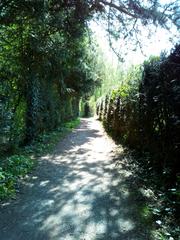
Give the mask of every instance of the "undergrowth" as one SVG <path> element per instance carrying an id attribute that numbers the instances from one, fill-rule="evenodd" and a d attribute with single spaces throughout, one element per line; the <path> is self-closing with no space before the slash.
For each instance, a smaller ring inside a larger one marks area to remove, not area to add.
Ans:
<path id="1" fill-rule="evenodd" d="M 9 198 L 14 198 L 18 189 L 18 184 L 22 178 L 25 178 L 33 169 L 36 166 L 38 157 L 45 155 L 51 152 L 59 140 L 74 128 L 81 122 L 78 118 L 74 120 L 70 121 L 63 124 L 57 129 L 51 132 L 45 133 L 39 136 L 38 138 L 34 140 L 32 144 L 15 150 L 12 155 L 1 156 L 0 163 L 0 200 L 5 200 Z"/>
<path id="2" fill-rule="evenodd" d="M 140 158 L 138 152 L 127 149 L 127 153 L 132 157 L 129 157 L 130 161 L 130 165 L 132 166 L 134 174 L 136 176 L 140 186 L 144 189 L 143 194 L 152 200 L 147 201 L 147 205 L 139 210 L 143 216 L 143 221 L 146 216 L 149 223 L 153 227 L 152 236 L 152 240 L 180 240 L 180 220 L 179 216 L 180 202 L 180 196 L 179 181 L 173 184 L 175 186 L 168 187 L 165 181 L 167 179 L 164 178 L 154 170 L 152 168 L 150 164 L 145 165 L 141 158 L 147 158 L 148 161 L 148 157 L 145 153 Z M 137 168 L 133 168 L 134 165 Z"/>

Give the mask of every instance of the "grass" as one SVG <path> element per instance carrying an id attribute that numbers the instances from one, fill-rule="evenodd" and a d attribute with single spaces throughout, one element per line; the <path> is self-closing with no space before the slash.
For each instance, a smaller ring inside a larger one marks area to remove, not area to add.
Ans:
<path id="1" fill-rule="evenodd" d="M 54 148 L 58 142 L 62 138 L 80 123 L 79 118 L 74 120 L 70 121 L 63 124 L 57 129 L 51 132 L 46 133 L 39 136 L 32 144 L 16 150 L 12 155 L 8 156 L 2 158 L 0 162 L 0 200 L 6 200 L 10 198 L 14 198 L 18 189 L 18 184 L 21 179 L 26 177 L 33 169 L 36 166 L 38 157 L 51 153 Z"/>

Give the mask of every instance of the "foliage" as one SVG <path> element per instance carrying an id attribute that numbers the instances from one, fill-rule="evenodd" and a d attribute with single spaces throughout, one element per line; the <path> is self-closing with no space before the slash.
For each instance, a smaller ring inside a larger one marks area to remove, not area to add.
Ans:
<path id="1" fill-rule="evenodd" d="M 103 122 L 107 130 L 117 137 L 122 139 L 125 143 L 132 144 L 132 141 L 136 141 L 135 139 L 137 138 L 136 129 L 133 127 L 136 125 L 137 121 L 136 109 L 138 108 L 137 99 L 138 101 L 138 89 L 139 81 L 141 76 L 140 67 L 133 67 L 125 74 L 121 74 L 122 78 L 121 81 L 119 78 L 119 87 L 113 90 L 108 94 L 104 97 L 97 101 L 97 113 L 99 117 Z M 137 77 L 134 79 L 130 79 L 129 75 L 130 76 Z"/>
<path id="2" fill-rule="evenodd" d="M 126 59 L 126 55 L 131 51 L 135 51 L 139 49 L 143 52 L 144 50 L 143 45 L 147 44 L 148 39 L 153 35 L 157 27 L 160 27 L 170 31 L 173 35 L 173 30 L 177 29 L 177 33 L 180 26 L 180 21 L 179 12 L 180 4 L 178 0 L 170 1 L 166 1 L 150 0 L 146 1 L 132 0 L 110 1 L 104 0 L 94 1 L 101 9 L 101 11 L 103 18 L 104 27 L 107 31 L 110 45 L 112 49 L 116 54 L 118 56 L 119 60 L 123 61 Z M 179 32 L 172 37 L 172 41 L 176 42 L 179 38 Z M 98 16 L 101 19 L 100 13 Z"/>
<path id="3" fill-rule="evenodd" d="M 179 171 L 178 167 L 179 145 L 179 138 L 180 134 L 179 129 L 180 103 L 179 99 L 180 93 L 179 80 L 180 72 L 179 68 L 180 58 L 180 46 L 176 46 L 175 50 L 171 53 L 169 57 L 165 58 L 164 57 L 157 61 L 153 59 L 147 64 L 146 62 L 144 65 L 144 74 L 140 88 L 140 97 L 139 101 L 140 105 L 139 111 L 140 119 L 140 131 L 142 134 L 140 135 L 143 142 L 140 144 L 145 146 L 146 150 L 150 151 L 153 155 L 155 159 L 159 159 L 159 161 L 155 160 L 154 164 L 166 174 L 168 175 L 173 173 L 175 178 L 176 178 Z M 170 178 L 173 179 L 172 175 Z"/>
<path id="4" fill-rule="evenodd" d="M 143 209 L 142 214 L 152 218 L 157 229 L 153 234 L 153 239 L 178 239 L 180 230 L 178 226 L 179 222 L 180 188 L 179 190 L 180 177 L 179 179 L 180 171 L 178 162 L 180 151 L 179 145 L 180 129 L 179 125 L 180 121 L 180 98 L 180 89 L 179 85 L 180 81 L 180 45 L 177 45 L 169 56 L 152 57 L 143 63 L 142 74 L 136 71 L 128 76 L 138 76 L 122 82 L 119 88 L 112 90 L 111 93 L 100 98 L 97 102 L 97 114 L 100 120 L 102 120 L 107 131 L 114 137 L 135 150 L 139 165 L 143 168 L 143 173 L 140 179 L 145 182 L 146 186 L 151 184 L 154 191 L 156 188 L 156 201 Z"/>
<path id="5" fill-rule="evenodd" d="M 34 160 L 40 156 L 50 153 L 53 149 L 59 140 L 61 138 L 70 131 L 74 128 L 80 123 L 80 119 L 76 119 L 62 124 L 59 128 L 54 131 L 40 135 L 31 145 L 16 150 L 16 154 L 12 155 L 8 157 L 1 157 L 0 172 L 0 200 L 2 200 L 10 197 L 14 197 L 17 190 L 18 186 L 19 179 L 24 178 L 30 172 L 31 172 L 36 163 Z"/>
<path id="6" fill-rule="evenodd" d="M 6 159 L 6 164 L 5 164 L 1 167 L 0 168 L 0 199 L 3 199 L 8 197 L 11 196 L 11 197 L 15 195 L 15 190 L 18 179 L 26 176 L 31 170 L 34 164 L 33 160 L 29 157 L 24 155 L 12 155 Z"/>
<path id="7" fill-rule="evenodd" d="M 179 148 L 179 118 L 180 114 L 179 97 L 180 96 L 179 89 L 179 76 L 180 46 L 177 45 L 174 51 L 168 57 L 152 58 L 144 63 L 143 68 L 143 75 L 139 74 L 139 78 L 131 81 L 124 82 L 118 89 L 111 91 L 111 93 L 100 99 L 97 103 L 97 113 L 107 129 L 109 131 L 115 136 L 121 139 L 125 143 L 134 148 L 138 149 L 142 152 L 150 152 L 151 157 L 148 161 L 166 178 L 169 184 L 177 180 L 179 172 L 178 164 Z"/>
<path id="8" fill-rule="evenodd" d="M 0 134 L 1 132 L 0 147 L 1 151 L 9 151 L 23 144 L 30 144 L 39 134 L 56 128 L 65 120 L 76 118 L 79 113 L 79 101 L 81 97 L 91 91 L 95 84 L 96 80 L 92 61 L 94 57 L 92 47 L 89 46 L 88 33 L 85 29 L 85 23 L 83 19 L 79 20 L 76 8 L 69 6 L 69 11 L 66 11 L 66 6 L 64 6 L 56 12 L 54 1 L 39 1 L 38 3 L 29 1 L 24 5 L 22 1 L 2 2 L 0 4 L 2 14 L 0 18 L 1 23 L 0 32 L 0 77 L 1 81 L 0 88 Z"/>
<path id="9" fill-rule="evenodd" d="M 110 23 L 114 20 L 120 22 L 121 30 L 117 29 L 113 24 L 108 25 L 115 28 L 107 30 L 113 35 L 122 32 L 124 36 L 128 34 L 134 38 L 133 32 L 140 22 L 144 25 L 153 23 L 157 23 L 162 26 L 166 24 L 170 18 L 175 25 L 178 25 L 177 12 L 178 4 L 176 1 L 168 6 L 163 6 L 156 1 L 149 1 L 141 4 L 139 1 L 126 1 L 114 3 L 107 1 L 58 1 L 54 0 L 50 1 L 27 1 L 25 5 L 22 0 L 14 0 L 12 1 L 1 1 L 0 6 L 1 13 L 0 18 L 1 27 L 0 28 L 0 77 L 1 81 L 0 90 L 0 124 L 1 139 L 0 146 L 1 150 L 8 150 L 22 144 L 28 144 L 41 133 L 56 128 L 63 120 L 76 117 L 79 113 L 79 102 L 80 98 L 89 95 L 103 75 L 99 73 L 94 60 L 97 54 L 96 50 L 90 39 L 91 38 L 87 23 L 98 13 Z M 132 31 L 128 31 L 133 25 Z M 171 18 L 173 12 L 174 19 Z"/>
<path id="10" fill-rule="evenodd" d="M 142 147 L 146 151 L 152 150 L 152 154 L 158 153 L 154 165 L 160 164 L 163 171 L 170 174 L 169 169 L 176 173 L 177 160 L 179 143 L 178 133 L 179 129 L 179 104 L 179 89 L 178 76 L 179 72 L 176 61 L 176 54 L 171 56 L 162 63 L 154 60 L 144 65 L 145 72 L 139 93 L 137 81 L 131 81 L 127 79 L 139 79 L 139 71 L 134 71 L 133 75 L 125 75 L 121 69 L 115 69 L 103 63 L 102 59 L 98 59 L 98 50 L 92 39 L 88 27 L 88 22 L 95 17 L 101 17 L 107 24 L 107 31 L 116 39 L 122 36 L 126 41 L 135 40 L 135 45 L 140 44 L 138 37 L 144 29 L 140 26 L 148 26 L 152 24 L 169 27 L 170 22 L 179 25 L 178 9 L 179 5 L 177 1 L 164 6 L 157 1 L 152 0 L 143 2 L 137 1 L 123 1 L 89 0 L 63 1 L 51 0 L 43 1 L 1 0 L 0 5 L 0 126 L 0 154 L 14 154 L 20 146 L 25 146 L 26 151 L 10 160 L 6 158 L 1 168 L 2 196 L 14 191 L 14 174 L 24 175 L 31 165 L 26 155 L 36 152 L 40 154 L 46 152 L 46 148 L 51 147 L 50 143 L 43 145 L 44 139 L 48 140 L 48 132 L 57 129 L 62 132 L 62 122 L 73 119 L 79 115 L 79 102 L 81 98 L 83 102 L 88 101 L 91 93 L 95 92 L 89 103 L 94 104 L 96 100 L 107 88 L 110 92 L 112 86 L 119 88 L 109 93 L 99 105 L 98 110 L 107 128 L 118 136 L 122 137 L 124 141 L 132 146 Z M 149 128 L 146 120 L 149 114 L 149 109 L 155 110 L 152 115 Z M 151 87 L 147 80 L 147 75 L 154 80 Z M 97 89 L 102 79 L 107 79 L 106 83 Z M 171 69 L 173 65 L 173 79 L 169 78 Z M 157 89 L 159 85 L 162 96 L 158 95 Z M 173 140 L 171 145 L 168 136 L 169 132 Z M 144 95 L 151 96 L 150 102 Z M 5 171 L 3 166 L 7 166 L 9 170 Z M 113 77 L 109 75 L 109 71 L 113 72 Z M 55 133 L 52 137 L 60 136 Z M 168 148 L 169 155 L 165 154 Z M 122 80 L 122 86 L 118 86 Z M 169 160 L 171 155 L 173 160 Z"/>

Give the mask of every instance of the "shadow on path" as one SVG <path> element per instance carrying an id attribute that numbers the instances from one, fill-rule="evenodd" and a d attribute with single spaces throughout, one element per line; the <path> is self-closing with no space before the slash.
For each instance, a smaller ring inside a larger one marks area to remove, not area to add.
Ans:
<path id="1" fill-rule="evenodd" d="M 139 209 L 146 201 L 140 191 L 131 172 L 122 164 L 116 167 L 116 147 L 112 140 L 105 135 L 99 123 L 93 119 L 82 119 L 81 125 L 59 143 L 53 154 L 42 158 L 36 170 L 31 177 L 28 182 L 24 183 L 22 190 L 17 199 L 5 205 L 0 208 L 0 239 L 5 240 L 98 240 L 150 240 L 150 229 L 146 225 L 146 220 L 141 215 Z M 123 156 L 121 161 L 123 162 Z"/>

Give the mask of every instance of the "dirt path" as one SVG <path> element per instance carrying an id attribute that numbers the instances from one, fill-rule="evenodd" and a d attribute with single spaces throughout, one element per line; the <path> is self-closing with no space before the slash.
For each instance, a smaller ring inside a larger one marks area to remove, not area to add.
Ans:
<path id="1" fill-rule="evenodd" d="M 21 194 L 19 194 L 18 199 L 4 205 L 0 209 L 0 240 L 112 240 L 146 240 L 150 239 L 150 231 L 146 225 L 139 212 L 139 206 L 143 199 L 136 194 L 138 190 L 133 180 L 132 173 L 126 167 L 122 157 L 120 166 L 116 167 L 116 146 L 112 140 L 105 134 L 99 122 L 93 119 L 83 119 L 80 126 L 59 143 L 53 154 L 40 159 L 40 163 L 28 182 L 23 186 Z"/>

